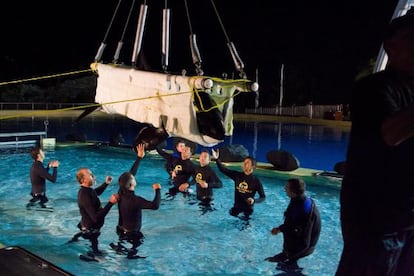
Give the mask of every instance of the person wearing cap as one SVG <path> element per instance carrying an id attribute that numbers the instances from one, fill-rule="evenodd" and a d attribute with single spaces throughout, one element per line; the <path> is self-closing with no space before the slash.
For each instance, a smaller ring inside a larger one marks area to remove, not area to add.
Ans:
<path id="1" fill-rule="evenodd" d="M 383 45 L 388 57 L 388 63 L 386 69 L 359 80 L 355 83 L 350 106 L 352 124 L 348 148 L 345 174 L 341 185 L 340 202 L 340 215 L 343 240 L 343 249 L 336 275 L 414 275 L 414 267 L 412 263 L 414 256 L 414 91 L 414 8 L 410 8 L 406 15 L 397 18 L 392 21 L 384 34 Z"/>

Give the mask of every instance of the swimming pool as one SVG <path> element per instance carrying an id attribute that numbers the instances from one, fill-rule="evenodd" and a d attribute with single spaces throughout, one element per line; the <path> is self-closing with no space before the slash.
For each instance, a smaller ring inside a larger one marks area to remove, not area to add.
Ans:
<path id="1" fill-rule="evenodd" d="M 144 210 L 142 231 L 146 238 L 144 244 L 139 247 L 139 254 L 149 256 L 145 259 L 129 260 L 109 250 L 109 243 L 117 240 L 115 229 L 118 219 L 117 206 L 113 207 L 108 215 L 100 237 L 100 248 L 107 252 L 104 262 L 98 263 L 89 263 L 79 260 L 78 254 L 86 252 L 89 242 L 81 239 L 78 243 L 65 244 L 77 230 L 76 226 L 80 218 L 76 199 L 79 186 L 74 178 L 78 167 L 87 166 L 95 173 L 100 184 L 106 175 L 113 175 L 116 180 L 122 172 L 129 170 L 135 156 L 129 152 L 117 152 L 103 151 L 98 148 L 83 146 L 75 147 L 71 146 L 46 153 L 46 162 L 51 159 L 58 159 L 60 164 L 57 184 L 47 183 L 47 194 L 55 212 L 26 211 L 24 207 L 29 199 L 30 185 L 29 172 L 32 161 L 28 153 L 1 154 L 0 183 L 0 227 L 2 235 L 0 242 L 9 246 L 21 246 L 75 275 L 141 275 L 274 275 L 281 272 L 275 269 L 275 264 L 264 261 L 264 258 L 280 252 L 282 244 L 282 235 L 272 236 L 269 230 L 283 221 L 283 213 L 289 202 L 284 190 L 284 182 L 275 178 L 261 177 L 267 197 L 265 202 L 256 205 L 254 214 L 248 223 L 229 215 L 228 211 L 233 203 L 233 182 L 219 172 L 218 174 L 223 181 L 223 188 L 214 190 L 214 210 L 203 210 L 190 199 L 179 195 L 168 201 L 164 194 L 168 188 L 164 162 L 158 155 L 147 154 L 140 166 L 137 178 L 138 185 L 136 192 L 146 198 L 152 199 L 153 195 L 151 184 L 157 182 L 162 184 L 162 201 L 159 211 Z M 314 198 L 321 212 L 322 224 L 321 236 L 314 254 L 298 261 L 308 275 L 334 275 L 342 247 L 342 242 L 339 223 L 339 189 L 308 183 L 306 193 Z M 106 202 L 111 194 L 117 191 L 117 184 L 115 180 L 101 197 L 102 202 Z"/>
<path id="2" fill-rule="evenodd" d="M 301 167 L 328 171 L 332 171 L 336 163 L 345 160 L 347 145 L 349 138 L 349 128 L 331 127 L 332 126 L 271 122 L 254 122 L 234 121 L 234 136 L 226 137 L 225 141 L 216 147 L 220 147 L 225 144 L 241 144 L 247 149 L 250 155 L 262 162 L 267 162 L 266 153 L 272 150 L 282 149 L 290 152 L 298 158 Z M 104 141 L 110 141 L 112 137 L 121 134 L 126 143 L 132 143 L 142 125 L 124 117 L 96 112 L 86 117 L 76 124 L 74 123 L 80 113 L 65 112 L 63 116 L 42 116 L 17 118 L 9 120 L 0 120 L 0 132 L 41 131 L 45 128 L 44 122 L 48 123 L 47 128 L 49 137 L 54 137 L 59 142 L 65 141 L 68 137 L 82 139 Z M 172 149 L 172 139 L 169 139 L 168 147 Z M 199 151 L 203 148 L 198 146 Z"/>

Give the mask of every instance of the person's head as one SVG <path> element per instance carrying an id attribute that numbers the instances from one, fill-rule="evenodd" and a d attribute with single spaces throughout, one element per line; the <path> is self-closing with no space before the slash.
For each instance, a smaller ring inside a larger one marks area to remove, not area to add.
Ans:
<path id="1" fill-rule="evenodd" d="M 44 160 L 45 156 L 44 152 L 43 151 L 40 147 L 36 146 L 37 147 L 33 147 L 30 152 L 32 159 L 35 160 L 42 162 Z"/>
<path id="2" fill-rule="evenodd" d="M 179 140 L 176 144 L 176 151 L 181 153 L 185 149 L 186 145 L 184 141 L 183 140 Z"/>
<path id="3" fill-rule="evenodd" d="M 291 178 L 290 180 L 289 178 L 285 186 L 285 188 L 286 194 L 291 198 L 292 198 L 304 195 L 306 187 L 306 186 L 305 182 L 301 179 L 297 178 Z"/>
<path id="4" fill-rule="evenodd" d="M 253 173 L 255 169 L 256 165 L 256 161 L 253 157 L 249 156 L 247 156 L 246 158 L 245 156 L 242 166 L 243 172 L 247 175 L 249 175 Z"/>
<path id="5" fill-rule="evenodd" d="M 119 177 L 118 181 L 120 189 L 125 191 L 127 190 L 134 191 L 137 184 L 134 175 L 129 172 L 125 172 Z"/>
<path id="6" fill-rule="evenodd" d="M 181 151 L 181 156 L 182 160 L 186 160 L 190 158 L 192 155 L 191 148 L 186 146 L 185 146 L 182 152 Z"/>
<path id="7" fill-rule="evenodd" d="M 94 174 L 87 168 L 85 167 L 78 169 L 76 176 L 77 181 L 82 185 L 80 186 L 90 187 L 94 185 L 96 181 Z"/>
<path id="8" fill-rule="evenodd" d="M 204 150 L 202 151 L 201 152 L 199 156 L 199 162 L 201 167 L 207 166 L 210 162 L 210 156 L 208 151 Z"/>
<path id="9" fill-rule="evenodd" d="M 383 41 L 384 45 L 384 49 L 388 56 L 388 64 L 396 70 L 413 75 L 414 73 L 414 8 L 412 7 L 405 15 L 396 18 L 392 20 L 385 33 Z"/>

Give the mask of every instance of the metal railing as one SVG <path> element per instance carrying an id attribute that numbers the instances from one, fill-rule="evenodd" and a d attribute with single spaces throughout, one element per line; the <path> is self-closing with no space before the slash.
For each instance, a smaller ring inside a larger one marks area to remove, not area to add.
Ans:
<path id="1" fill-rule="evenodd" d="M 50 110 L 66 108 L 81 106 L 90 105 L 91 103 L 52 103 L 24 102 L 0 102 L 0 110 Z"/>
<path id="2" fill-rule="evenodd" d="M 245 113 L 250 114 L 273 115 L 285 116 L 296 117 L 305 117 L 319 119 L 344 120 L 348 118 L 348 112 L 344 111 L 343 105 L 317 105 L 309 104 L 305 106 L 300 106 L 278 107 L 264 108 L 262 107 L 245 109 Z"/>
<path id="3" fill-rule="evenodd" d="M 20 132 L 4 133 L 0 133 L 0 148 L 15 147 L 26 147 L 33 146 L 38 143 L 42 138 L 47 137 L 47 132 L 45 131 L 38 131 L 36 132 Z"/>
<path id="4" fill-rule="evenodd" d="M 245 113 L 248 114 L 275 115 L 296 117 L 301 116 L 310 118 L 321 119 L 343 120 L 348 118 L 348 112 L 345 111 L 342 105 L 317 105 L 309 104 L 304 106 L 295 106 L 297 105 L 282 107 L 273 107 L 269 108 L 263 107 L 245 109 Z M 90 105 L 92 103 L 45 103 L 23 102 L 0 102 L 0 110 L 50 110 L 77 107 Z"/>

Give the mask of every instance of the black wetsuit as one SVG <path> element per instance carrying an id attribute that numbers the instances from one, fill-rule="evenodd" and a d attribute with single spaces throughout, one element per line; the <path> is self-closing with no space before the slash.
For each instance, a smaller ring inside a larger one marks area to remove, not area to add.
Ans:
<path id="1" fill-rule="evenodd" d="M 139 196 L 134 194 L 134 191 L 125 191 L 120 194 L 120 201 L 118 202 L 119 214 L 120 218 L 119 222 L 119 226 L 117 230 L 120 240 L 126 240 L 132 244 L 132 249 L 135 249 L 141 244 L 144 237 L 141 232 L 142 220 L 142 209 L 150 209 L 154 210 L 158 209 L 161 201 L 160 189 L 156 189 L 153 201 L 149 201 Z"/>
<path id="2" fill-rule="evenodd" d="M 218 177 L 211 167 L 207 165 L 203 167 L 200 166 L 195 168 L 195 172 L 194 177 L 195 181 L 202 180 L 203 180 L 208 183 L 208 187 L 206 188 L 202 188 L 196 181 L 196 191 L 197 199 L 201 201 L 206 204 L 210 202 L 213 198 L 213 188 L 221 188 L 222 186 L 222 182 Z"/>
<path id="3" fill-rule="evenodd" d="M 262 184 L 259 179 L 252 174 L 247 175 L 243 172 L 234 171 L 224 167 L 218 158 L 216 161 L 218 167 L 220 171 L 229 177 L 233 180 L 235 185 L 234 200 L 234 206 L 231 208 L 230 213 L 232 216 L 236 216 L 240 213 L 243 212 L 247 217 L 253 213 L 253 205 L 249 205 L 246 200 L 249 198 L 254 198 L 256 191 L 259 195 L 259 199 L 255 199 L 256 204 L 265 200 L 265 195 L 264 190 Z"/>
<path id="4" fill-rule="evenodd" d="M 174 187 L 169 190 L 171 191 L 169 191 L 171 195 L 175 195 L 179 190 L 178 189 L 180 185 L 184 183 L 189 183 L 190 185 L 190 179 L 192 175 L 193 177 L 195 169 L 194 165 L 190 159 L 183 160 L 181 157 L 177 157 L 172 154 L 170 154 L 161 149 L 157 148 L 156 147 L 157 152 L 172 165 L 174 169 L 172 169 L 176 172 L 176 176 L 172 179 L 172 183 Z"/>
<path id="5" fill-rule="evenodd" d="M 81 216 L 81 221 L 78 226 L 82 232 L 84 238 L 91 240 L 92 244 L 92 248 L 94 252 L 98 252 L 98 238 L 100 234 L 100 229 L 103 225 L 106 216 L 113 205 L 110 201 L 107 203 L 103 209 L 98 195 L 103 193 L 106 188 L 107 188 L 108 184 L 104 183 L 95 189 L 81 186 L 78 192 L 78 204 Z"/>
<path id="6" fill-rule="evenodd" d="M 167 158 L 167 161 L 165 165 L 166 169 L 166 170 L 171 177 L 171 174 L 174 169 L 174 159 L 170 159 L 168 160 Z M 176 158 L 181 159 L 181 153 L 177 151 L 174 151 L 172 154 L 173 157 Z"/>
<path id="7" fill-rule="evenodd" d="M 35 203 L 36 201 L 40 201 L 41 205 L 48 201 L 46 194 L 46 179 L 54 183 L 56 182 L 57 178 L 57 167 L 53 167 L 53 171 L 51 175 L 49 172 L 49 166 L 43 168 L 43 163 L 35 159 L 31 167 L 30 174 L 31 183 L 32 185 L 31 194 L 33 198 L 30 201 L 30 203 Z"/>
<path id="8" fill-rule="evenodd" d="M 299 196 L 291 199 L 289 204 L 284 214 L 284 223 L 278 227 L 283 234 L 284 239 L 283 242 L 283 252 L 279 257 L 281 261 L 288 260 L 295 263 L 300 258 L 310 255 L 314 250 L 320 234 L 321 228 L 321 221 L 319 211 L 313 200 L 305 196 Z"/>
<path id="9" fill-rule="evenodd" d="M 142 220 L 142 209 L 151 209 L 155 210 L 158 209 L 161 201 L 160 189 L 155 190 L 155 196 L 153 201 L 149 201 L 139 196 L 134 194 L 134 191 L 127 190 L 121 188 L 119 192 L 120 198 L 118 204 L 119 216 L 119 220 L 117 230 L 119 237 L 120 241 L 126 240 L 132 244 L 132 249 L 134 250 L 141 244 L 144 237 L 141 232 Z M 131 168 L 129 172 L 135 176 L 141 160 L 143 159 L 138 157 Z M 133 256 L 136 252 L 132 252 Z"/>

